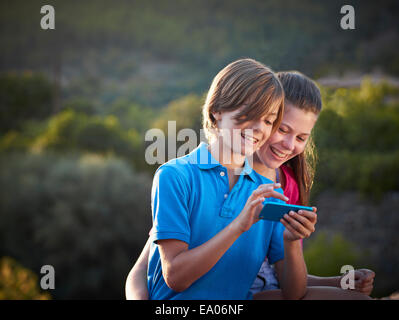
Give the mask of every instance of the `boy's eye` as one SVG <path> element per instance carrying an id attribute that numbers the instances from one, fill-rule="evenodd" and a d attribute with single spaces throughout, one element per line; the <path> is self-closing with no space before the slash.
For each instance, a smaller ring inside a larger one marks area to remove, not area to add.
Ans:
<path id="1" fill-rule="evenodd" d="M 287 133 L 288 132 L 284 129 L 280 127 L 279 130 L 279 131 L 283 133 Z"/>
<path id="2" fill-rule="evenodd" d="M 248 119 L 244 116 L 239 116 L 241 117 L 235 118 L 236 122 L 240 123 L 248 121 L 246 120 Z"/>
<path id="3" fill-rule="evenodd" d="M 298 137 L 296 138 L 302 142 L 305 142 L 306 139 L 301 137 Z"/>

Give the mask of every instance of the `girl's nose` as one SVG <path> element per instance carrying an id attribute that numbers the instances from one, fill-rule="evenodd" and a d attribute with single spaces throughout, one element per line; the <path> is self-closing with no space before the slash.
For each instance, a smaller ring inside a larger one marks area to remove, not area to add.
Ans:
<path id="1" fill-rule="evenodd" d="M 282 143 L 283 147 L 287 150 L 291 151 L 293 150 L 295 145 L 294 142 L 294 137 L 290 136 L 291 135 L 286 135 L 283 140 Z"/>

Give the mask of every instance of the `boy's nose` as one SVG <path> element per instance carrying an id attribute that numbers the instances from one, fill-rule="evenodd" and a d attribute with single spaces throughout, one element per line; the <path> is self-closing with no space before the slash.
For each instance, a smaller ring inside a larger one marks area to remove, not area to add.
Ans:
<path id="1" fill-rule="evenodd" d="M 264 121 L 260 120 L 256 121 L 255 120 L 252 127 L 254 129 L 252 130 L 265 131 L 266 127 L 266 125 Z"/>

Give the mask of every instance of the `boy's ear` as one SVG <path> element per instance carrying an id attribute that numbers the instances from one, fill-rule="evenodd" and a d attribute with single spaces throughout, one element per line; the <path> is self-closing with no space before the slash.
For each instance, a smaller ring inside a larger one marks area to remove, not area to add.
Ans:
<path id="1" fill-rule="evenodd" d="M 217 119 L 217 121 L 221 120 L 221 112 L 212 112 L 212 114 L 216 121 Z"/>

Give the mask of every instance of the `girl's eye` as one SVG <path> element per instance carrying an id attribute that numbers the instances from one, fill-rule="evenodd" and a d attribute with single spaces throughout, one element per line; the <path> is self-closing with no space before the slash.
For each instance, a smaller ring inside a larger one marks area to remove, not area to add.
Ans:
<path id="1" fill-rule="evenodd" d="M 298 137 L 296 138 L 302 142 L 306 142 L 304 141 L 307 140 L 301 137 Z"/>
<path id="2" fill-rule="evenodd" d="M 265 120 L 265 122 L 267 125 L 271 125 L 274 123 L 269 120 Z"/>

